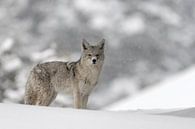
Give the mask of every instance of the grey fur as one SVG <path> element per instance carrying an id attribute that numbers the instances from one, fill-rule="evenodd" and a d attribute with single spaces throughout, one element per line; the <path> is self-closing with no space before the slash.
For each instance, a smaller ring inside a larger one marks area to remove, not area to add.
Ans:
<path id="1" fill-rule="evenodd" d="M 102 67 L 104 60 L 104 45 L 105 41 L 103 38 L 97 45 L 93 46 L 89 44 L 86 40 L 83 40 L 81 47 L 83 52 L 82 53 L 81 57 L 78 61 L 74 62 L 62 62 L 58 61 L 48 62 L 40 64 L 37 64 L 31 71 L 26 84 L 25 91 L 25 96 L 24 98 L 25 104 L 33 105 L 37 105 L 48 106 L 56 97 L 58 92 L 68 93 L 72 94 L 74 99 L 74 107 L 77 108 L 87 108 L 87 106 L 88 98 L 91 92 L 94 88 L 97 83 Z M 92 59 L 96 61 L 97 62 L 92 61 Z"/>

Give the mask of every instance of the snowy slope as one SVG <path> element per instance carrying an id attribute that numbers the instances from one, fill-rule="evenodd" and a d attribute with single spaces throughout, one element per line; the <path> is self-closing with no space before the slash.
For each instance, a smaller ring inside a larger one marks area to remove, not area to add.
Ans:
<path id="1" fill-rule="evenodd" d="M 46 107 L 30 106 L 24 105 L 4 104 L 0 104 L 0 123 L 1 121 L 0 128 L 3 129 L 131 129 L 188 129 L 195 129 L 195 119 L 191 118 L 187 118 L 177 117 L 162 115 L 154 115 L 146 114 L 138 112 L 113 112 L 101 111 L 79 110 L 62 108 Z"/>
<path id="2" fill-rule="evenodd" d="M 188 108 L 190 109 L 185 109 L 177 111 L 173 111 L 165 113 L 162 114 L 166 115 L 179 116 L 186 117 L 190 117 L 195 118 L 195 108 Z"/>
<path id="3" fill-rule="evenodd" d="M 133 97 L 129 97 L 119 102 L 109 106 L 105 109 L 110 110 L 119 110 L 140 109 L 161 109 L 178 108 L 176 109 L 195 107 L 195 67 L 191 68 L 171 77 L 170 77 L 158 84 L 154 86 L 150 86 L 153 88 L 150 88 L 138 94 Z"/>

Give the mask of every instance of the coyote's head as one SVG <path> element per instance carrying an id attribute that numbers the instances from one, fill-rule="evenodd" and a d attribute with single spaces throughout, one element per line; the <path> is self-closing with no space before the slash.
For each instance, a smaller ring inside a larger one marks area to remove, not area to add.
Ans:
<path id="1" fill-rule="evenodd" d="M 95 44 L 97 45 L 90 45 L 90 44 L 87 40 L 83 39 L 81 49 L 82 47 L 82 51 L 83 51 L 81 59 L 82 63 L 83 63 L 88 66 L 91 66 L 89 65 L 93 66 L 102 65 L 104 60 L 104 49 L 105 39 L 103 39 L 97 43 Z"/>

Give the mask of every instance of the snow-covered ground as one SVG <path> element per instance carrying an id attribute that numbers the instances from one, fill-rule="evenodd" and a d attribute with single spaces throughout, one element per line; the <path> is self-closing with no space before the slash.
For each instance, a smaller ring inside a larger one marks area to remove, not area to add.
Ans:
<path id="1" fill-rule="evenodd" d="M 160 114 L 162 115 L 148 114 L 143 112 L 129 111 L 121 111 L 115 112 L 101 111 L 83 110 L 79 110 L 63 108 L 32 106 L 25 105 L 9 104 L 0 104 L 0 122 L 1 120 L 0 128 L 3 129 L 131 129 L 129 128 L 136 129 L 195 129 L 195 118 L 191 118 L 186 116 L 182 117 L 166 115 Z M 192 109 L 189 110 L 192 111 Z"/>
<path id="2" fill-rule="evenodd" d="M 106 108 L 106 109 L 111 110 L 119 110 L 140 109 L 168 109 L 172 108 L 177 109 L 195 107 L 195 66 L 188 69 L 168 78 L 156 85 L 149 88 L 138 94 L 133 97 L 132 96 L 128 97 L 125 99 Z"/>
<path id="3" fill-rule="evenodd" d="M 194 84 L 195 86 L 195 67 L 191 68 L 171 77 L 168 78 L 150 89 L 146 90 L 132 98 L 130 97 L 106 108 L 103 110 L 98 111 L 96 110 L 78 110 L 69 108 L 49 107 L 34 106 L 14 104 L 0 104 L 0 129 L 66 129 L 109 129 L 159 129 L 195 129 L 195 95 L 194 93 L 195 89 Z M 118 110 L 116 111 L 104 111 L 106 110 Z"/>

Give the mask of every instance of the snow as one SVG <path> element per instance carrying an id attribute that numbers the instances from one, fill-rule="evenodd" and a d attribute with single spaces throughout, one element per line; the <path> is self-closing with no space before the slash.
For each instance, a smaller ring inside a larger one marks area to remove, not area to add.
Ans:
<path id="1" fill-rule="evenodd" d="M 0 55 L 5 52 L 10 50 L 13 46 L 14 44 L 14 40 L 11 38 L 6 38 L 0 45 Z"/>
<path id="2" fill-rule="evenodd" d="M 92 13 L 99 14 L 107 13 L 111 11 L 113 7 L 114 6 L 114 7 L 118 7 L 121 5 L 116 5 L 119 3 L 116 1 L 106 1 L 92 0 L 94 1 L 88 0 L 75 0 L 74 3 L 75 7 L 86 13 L 90 13 L 88 14 Z M 113 5 L 113 6 L 107 6 L 109 5 Z"/>
<path id="3" fill-rule="evenodd" d="M 181 24 L 181 20 L 182 20 L 180 16 L 170 8 L 163 5 L 161 5 L 149 2 L 142 2 L 144 3 L 140 4 L 139 8 L 145 12 L 146 12 L 153 15 L 154 16 L 161 18 L 165 23 L 172 25 L 179 26 Z"/>
<path id="4" fill-rule="evenodd" d="M 130 16 L 123 20 L 125 21 L 121 22 L 121 30 L 127 34 L 130 35 L 134 34 L 141 33 L 145 30 L 145 23 L 142 17 L 138 15 L 132 15 L 134 16 Z"/>
<path id="5" fill-rule="evenodd" d="M 45 59 L 54 55 L 55 53 L 54 49 L 48 48 L 50 49 L 45 50 L 41 52 L 39 52 L 33 53 L 31 57 L 33 61 L 40 61 Z"/>
<path id="6" fill-rule="evenodd" d="M 17 90 L 9 89 L 4 92 L 4 95 L 7 97 L 2 101 L 5 103 L 14 103 L 12 102 L 16 103 L 23 99 L 24 92 L 24 88 L 18 88 Z"/>
<path id="7" fill-rule="evenodd" d="M 108 110 L 120 110 L 141 109 L 161 109 L 180 108 L 184 108 L 195 107 L 195 93 L 194 95 L 195 87 L 195 78 L 194 80 L 195 74 L 195 67 L 191 67 L 191 68 L 171 77 L 168 78 L 156 85 L 150 87 L 152 87 L 153 88 L 149 88 L 138 94 L 133 97 L 131 96 L 119 102 L 114 104 L 107 107 L 105 108 Z"/>
<path id="8" fill-rule="evenodd" d="M 2 59 L 2 66 L 5 71 L 10 72 L 18 69 L 22 66 L 22 62 L 20 58 L 14 55 L 9 55 L 11 56 L 7 56 Z"/>
<path id="9" fill-rule="evenodd" d="M 30 106 L 26 105 L 8 104 L 0 104 L 0 114 L 1 123 L 0 127 L 3 129 L 65 129 L 63 128 L 72 129 L 79 129 L 77 128 L 84 129 L 131 129 L 129 128 L 138 129 L 191 129 L 195 128 L 195 118 L 181 117 L 172 116 L 166 115 L 154 115 L 141 112 L 129 111 L 122 112 L 122 111 L 118 112 L 98 111 L 85 110 L 81 110 L 62 108 L 52 107 Z"/>
<path id="10" fill-rule="evenodd" d="M 94 16 L 91 20 L 90 23 L 91 27 L 96 28 L 94 29 L 99 29 L 100 30 L 107 27 L 111 27 L 109 19 L 105 16 L 100 15 L 96 15 L 98 16 Z"/>
<path id="11" fill-rule="evenodd" d="M 119 78 L 118 78 L 111 82 L 113 83 L 109 84 L 112 85 L 111 91 L 110 91 L 114 96 L 119 93 L 125 94 L 126 95 L 130 95 L 130 94 L 132 95 L 137 93 L 138 91 L 138 87 L 134 81 L 129 78 L 131 77 L 121 77 Z"/>
<path id="12" fill-rule="evenodd" d="M 188 108 L 190 109 L 185 109 L 177 111 L 173 111 L 165 113 L 163 114 L 166 115 L 171 115 L 178 116 L 187 117 L 191 117 L 195 118 L 195 108 Z"/>

